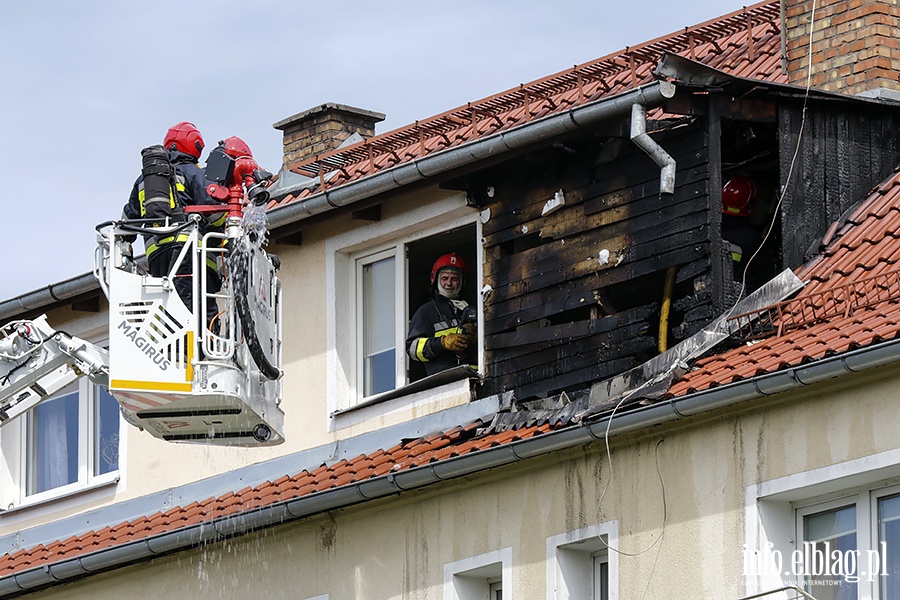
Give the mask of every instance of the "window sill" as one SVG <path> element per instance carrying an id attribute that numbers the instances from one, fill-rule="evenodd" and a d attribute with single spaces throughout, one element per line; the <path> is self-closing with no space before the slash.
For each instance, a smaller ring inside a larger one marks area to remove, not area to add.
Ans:
<path id="1" fill-rule="evenodd" d="M 97 478 L 90 484 L 86 485 L 71 484 L 41 493 L 27 498 L 19 504 L 6 509 L 0 508 L 0 516 L 11 515 L 19 511 L 33 508 L 68 499 L 103 488 L 116 485 L 120 479 L 118 472 L 113 472 Z"/>
<path id="2" fill-rule="evenodd" d="M 330 414 L 332 418 L 397 398 L 438 387 L 464 379 L 480 379 L 478 372 L 467 365 L 461 365 L 435 374 L 398 388 L 367 398 L 354 406 L 334 411 Z"/>

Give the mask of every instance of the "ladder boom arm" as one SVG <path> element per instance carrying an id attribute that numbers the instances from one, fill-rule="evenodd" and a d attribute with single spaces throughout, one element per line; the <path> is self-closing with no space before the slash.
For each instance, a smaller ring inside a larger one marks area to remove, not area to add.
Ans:
<path id="1" fill-rule="evenodd" d="M 106 386 L 108 382 L 108 371 L 109 359 L 107 350 L 63 332 L 54 330 L 47 322 L 46 315 L 31 321 L 15 321 L 0 327 L 0 427 L 40 403 L 82 376 L 86 376 L 96 383 Z"/>

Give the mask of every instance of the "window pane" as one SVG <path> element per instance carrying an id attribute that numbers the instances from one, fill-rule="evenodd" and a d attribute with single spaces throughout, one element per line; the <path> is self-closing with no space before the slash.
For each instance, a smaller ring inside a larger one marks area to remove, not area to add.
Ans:
<path id="1" fill-rule="evenodd" d="M 885 600 L 890 600 L 900 597 L 900 495 L 880 499 L 878 504 L 879 518 L 879 547 L 877 548 L 880 565 L 878 572 L 881 576 L 880 585 L 880 597 Z"/>
<path id="2" fill-rule="evenodd" d="M 592 557 L 593 569 L 592 600 L 608 600 L 608 557 L 606 551 Z"/>
<path id="3" fill-rule="evenodd" d="M 805 537 L 802 552 L 809 560 L 803 564 L 803 571 L 807 576 L 809 592 L 819 600 L 855 600 L 857 596 L 857 584 L 847 582 L 843 576 L 830 574 L 830 558 L 835 551 L 839 552 L 841 556 L 847 556 L 848 551 L 857 551 L 856 522 L 856 506 L 850 506 L 807 516 L 804 520 Z M 856 576 L 856 568 L 851 575 Z"/>
<path id="4" fill-rule="evenodd" d="M 391 257 L 363 266 L 363 309 L 364 395 L 368 396 L 394 389 L 396 381 L 395 372 L 395 258 Z"/>
<path id="5" fill-rule="evenodd" d="M 30 458 L 28 466 L 28 494 L 35 494 L 75 482 L 78 478 L 78 422 L 79 402 L 77 384 L 69 385 L 58 397 L 40 404 L 32 410 L 28 435 L 28 454 Z"/>
<path id="6" fill-rule="evenodd" d="M 94 475 L 100 475 L 118 470 L 119 438 L 119 404 L 102 386 L 96 385 L 94 389 L 95 407 L 94 413 L 95 417 L 94 430 Z"/>

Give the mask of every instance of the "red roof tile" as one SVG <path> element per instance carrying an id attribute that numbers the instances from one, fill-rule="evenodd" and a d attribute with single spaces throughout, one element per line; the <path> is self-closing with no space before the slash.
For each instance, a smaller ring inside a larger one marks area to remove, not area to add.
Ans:
<path id="1" fill-rule="evenodd" d="M 344 148 L 334 150 L 288 166 L 291 171 L 320 179 L 317 186 L 272 202 L 269 208 L 286 204 L 375 173 L 489 135 L 514 128 L 533 120 L 616 95 L 654 81 L 652 72 L 665 53 L 681 55 L 736 76 L 781 83 L 787 82 L 781 67 L 780 14 L 778 1 L 765 1 L 707 22 L 623 50 L 449 111 Z M 327 181 L 324 176 L 333 172 Z"/>
<path id="2" fill-rule="evenodd" d="M 675 52 L 737 76 L 784 82 L 780 67 L 779 2 L 764 2 L 709 22 L 628 49 L 415 124 L 317 158 L 317 162 L 295 165 L 295 169 L 327 167 L 343 169 L 328 185 L 333 186 L 364 177 L 373 172 L 574 106 L 590 102 L 649 81 L 651 70 L 664 52 Z M 823 308 L 843 306 L 846 300 L 816 295 L 849 283 L 854 296 L 876 299 L 850 311 L 841 312 L 699 361 L 693 370 L 672 386 L 669 394 L 677 396 L 801 364 L 881 340 L 895 338 L 900 330 L 900 304 L 893 295 L 878 296 L 878 289 L 898 290 L 868 277 L 897 270 L 900 248 L 895 232 L 900 230 L 900 175 L 896 175 L 877 188 L 851 216 L 848 226 L 835 228 L 822 255 L 797 271 L 799 276 L 811 282 L 793 302 Z M 102 549 L 165 533 L 253 509 L 303 497 L 330 488 L 347 485 L 544 434 L 556 427 L 546 423 L 498 433 L 478 434 L 479 421 L 468 425 L 300 473 L 290 474 L 247 488 L 58 541 L 0 556 L 0 576 L 55 563 Z M 296 197 L 290 195 L 280 203 L 296 201 L 312 193 L 308 191 Z M 787 305 L 784 314 L 788 315 L 801 310 Z"/>
<path id="3" fill-rule="evenodd" d="M 0 577 L 16 572 L 70 559 L 103 549 L 225 517 L 282 501 L 296 499 L 323 489 L 360 482 L 374 476 L 375 460 L 387 467 L 377 474 L 385 474 L 388 470 L 395 473 L 448 457 L 452 446 L 465 447 L 467 452 L 474 452 L 516 439 L 525 439 L 552 429 L 551 425 L 533 426 L 510 432 L 475 435 L 479 422 L 474 422 L 468 426 L 397 445 L 387 450 L 378 450 L 369 455 L 363 455 L 331 465 L 265 482 L 259 485 L 168 510 L 69 538 L 46 547 L 42 545 L 0 556 Z"/>
<path id="4" fill-rule="evenodd" d="M 668 394 L 673 397 L 722 385 L 736 380 L 769 373 L 807 363 L 824 357 L 898 337 L 900 333 L 900 215 L 900 173 L 895 173 L 873 191 L 848 218 L 853 226 L 839 227 L 820 256 L 797 270 L 797 276 L 810 282 L 794 299 L 782 304 L 783 313 L 775 328 L 799 313 L 805 319 L 782 333 L 748 346 L 739 347 L 697 362 L 692 370 L 673 385 Z M 811 310 L 813 306 L 820 310 L 817 317 Z"/>

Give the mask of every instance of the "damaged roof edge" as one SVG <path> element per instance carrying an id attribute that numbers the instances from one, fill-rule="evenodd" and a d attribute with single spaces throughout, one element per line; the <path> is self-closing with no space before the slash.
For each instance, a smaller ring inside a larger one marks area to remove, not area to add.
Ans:
<path id="1" fill-rule="evenodd" d="M 172 552 L 187 550 L 202 543 L 216 542 L 232 536 L 364 502 L 472 474 L 511 463 L 715 410 L 900 361 L 900 338 L 784 370 L 752 378 L 617 414 L 612 413 L 601 415 L 594 421 L 429 464 L 373 478 L 187 527 L 56 563 L 43 565 L 0 579 L 0 598 L 7 598 Z"/>
<path id="2" fill-rule="evenodd" d="M 458 168 L 466 166 L 488 157 L 495 157 L 503 153 L 515 150 L 547 138 L 595 125 L 608 118 L 629 114 L 634 103 L 655 107 L 675 94 L 675 85 L 668 82 L 659 81 L 607 98 L 535 120 L 509 130 L 498 132 L 434 154 L 428 155 L 344 184 L 331 190 L 327 190 L 273 209 L 268 214 L 269 228 L 275 228 L 363 200 L 378 194 Z"/>
<path id="3" fill-rule="evenodd" d="M 268 227 L 272 229 L 283 226 L 399 188 L 490 157 L 514 150 L 546 138 L 591 126 L 612 117 L 628 114 L 635 103 L 654 107 L 675 94 L 675 85 L 665 81 L 658 81 L 614 96 L 535 120 L 509 130 L 488 136 L 378 172 L 372 175 L 273 209 L 268 212 Z M 0 302 L 0 321 L 31 311 L 37 311 L 82 294 L 99 291 L 100 287 L 92 272 Z"/>

